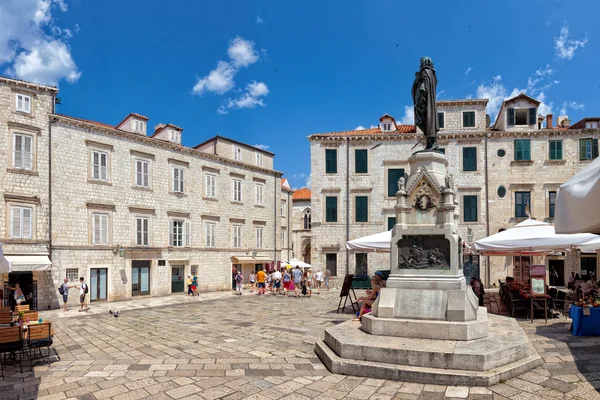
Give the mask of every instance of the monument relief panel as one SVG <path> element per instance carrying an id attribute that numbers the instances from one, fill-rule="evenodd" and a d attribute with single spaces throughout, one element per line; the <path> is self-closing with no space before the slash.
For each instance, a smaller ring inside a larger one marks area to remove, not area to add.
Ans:
<path id="1" fill-rule="evenodd" d="M 450 241 L 443 235 L 413 235 L 411 236 L 405 236 L 397 242 L 398 250 L 398 268 L 403 269 L 427 269 L 446 270 L 450 269 L 449 261 L 450 259 Z"/>

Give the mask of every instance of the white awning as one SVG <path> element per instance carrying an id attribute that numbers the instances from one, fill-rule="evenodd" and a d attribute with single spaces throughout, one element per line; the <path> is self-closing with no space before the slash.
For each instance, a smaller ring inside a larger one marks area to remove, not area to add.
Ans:
<path id="1" fill-rule="evenodd" d="M 250 264 L 269 263 L 273 261 L 269 256 L 233 256 L 232 258 L 231 256 L 232 262 L 232 263 L 237 264 Z"/>
<path id="2" fill-rule="evenodd" d="M 47 255 L 22 255 L 18 256 L 10 255 L 6 255 L 5 257 L 10 264 L 10 271 L 39 271 L 50 270 L 52 263 Z"/>
<path id="3" fill-rule="evenodd" d="M 386 231 L 370 235 L 347 241 L 346 246 L 348 250 L 361 251 L 387 252 L 388 253 L 390 252 L 392 236 L 391 230 Z"/>

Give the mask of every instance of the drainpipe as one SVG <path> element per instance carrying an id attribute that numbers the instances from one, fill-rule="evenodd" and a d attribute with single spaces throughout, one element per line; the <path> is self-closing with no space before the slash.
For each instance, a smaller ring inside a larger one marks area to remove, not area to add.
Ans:
<path id="1" fill-rule="evenodd" d="M 490 221 L 489 214 L 489 192 L 488 169 L 488 134 L 486 133 L 484 137 L 484 143 L 485 149 L 484 153 L 485 175 L 485 185 L 486 207 L 486 237 L 490 236 L 490 229 L 489 225 Z M 491 286 L 491 275 L 490 256 L 486 256 L 486 284 L 488 288 Z"/>
<path id="2" fill-rule="evenodd" d="M 350 219 L 349 198 L 350 197 L 349 192 L 349 167 L 350 169 L 349 158 L 350 151 L 349 144 L 349 137 L 346 137 L 346 241 L 344 244 L 344 248 L 346 248 L 346 275 L 350 274 L 349 273 L 349 251 L 346 245 L 349 240 L 350 226 L 349 228 Z"/>
<path id="3" fill-rule="evenodd" d="M 292 228 L 290 218 L 290 213 L 291 203 L 292 199 L 290 195 L 290 192 L 288 192 L 288 200 L 286 204 L 287 206 L 287 261 L 291 260 L 290 259 L 290 242 L 291 232 Z"/>
<path id="4" fill-rule="evenodd" d="M 277 217 L 278 213 L 277 200 L 277 195 L 278 183 L 277 185 L 278 178 L 276 172 L 274 175 L 274 229 L 273 227 L 274 233 L 274 263 L 273 268 L 276 269 L 277 257 L 277 221 L 278 221 Z"/>
<path id="5" fill-rule="evenodd" d="M 48 245 L 49 257 L 52 261 L 52 146 L 52 124 L 53 120 L 49 117 L 49 126 L 48 133 L 49 131 L 48 144 L 48 160 L 49 164 L 48 171 L 48 203 L 49 201 L 48 210 L 48 216 L 49 220 L 48 227 L 49 230 L 48 235 Z M 56 106 L 55 102 L 56 96 L 56 92 L 52 97 L 52 113 L 54 116 Z"/>

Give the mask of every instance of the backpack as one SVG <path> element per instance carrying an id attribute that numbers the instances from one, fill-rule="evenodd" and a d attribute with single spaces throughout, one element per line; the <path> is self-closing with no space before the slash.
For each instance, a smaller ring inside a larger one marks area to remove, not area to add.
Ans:
<path id="1" fill-rule="evenodd" d="M 64 292 L 64 285 L 60 285 L 58 288 L 59 293 L 62 295 L 66 294 Z"/>
<path id="2" fill-rule="evenodd" d="M 88 286 L 87 284 L 83 284 L 84 286 L 84 294 L 88 294 Z"/>

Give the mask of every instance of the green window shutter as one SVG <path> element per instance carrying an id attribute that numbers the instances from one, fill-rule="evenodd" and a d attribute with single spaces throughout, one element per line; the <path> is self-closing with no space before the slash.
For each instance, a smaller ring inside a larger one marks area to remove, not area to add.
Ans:
<path id="1" fill-rule="evenodd" d="M 550 146 L 549 145 L 550 149 L 549 159 L 552 160 L 562 160 L 562 141 L 560 140 L 554 140 L 556 141 L 551 141 L 549 142 Z"/>
<path id="2" fill-rule="evenodd" d="M 529 125 L 535 125 L 536 123 L 536 119 L 537 109 L 535 108 L 529 108 Z"/>
<path id="3" fill-rule="evenodd" d="M 387 229 L 390 230 L 395 226 L 396 222 L 396 217 L 388 217 L 387 221 L 388 221 L 387 225 Z"/>
<path id="4" fill-rule="evenodd" d="M 326 173 L 337 173 L 337 150 L 335 149 L 327 149 L 325 150 L 326 160 Z"/>
<path id="5" fill-rule="evenodd" d="M 437 113 L 438 123 L 438 128 L 444 128 L 444 114 L 443 112 L 439 112 Z"/>
<path id="6" fill-rule="evenodd" d="M 337 222 L 337 197 L 333 196 L 329 197 L 330 196 L 326 197 L 326 222 Z"/>
<path id="7" fill-rule="evenodd" d="M 519 140 L 515 140 L 514 143 L 514 159 L 517 161 L 522 159 L 522 154 L 520 141 Z"/>
<path id="8" fill-rule="evenodd" d="M 593 139 L 592 142 L 592 159 L 594 159 L 598 157 L 598 139 Z"/>
<path id="9" fill-rule="evenodd" d="M 355 151 L 355 173 L 367 173 L 368 171 L 368 154 L 366 149 L 358 149 L 356 150 Z"/>
<path id="10" fill-rule="evenodd" d="M 586 155 L 586 144 L 587 140 L 585 139 L 580 139 L 579 143 L 580 145 L 579 154 L 580 152 L 580 160 L 584 160 L 587 158 Z"/>
<path id="11" fill-rule="evenodd" d="M 528 139 L 526 140 L 524 140 L 524 151 L 523 149 L 524 160 L 531 160 L 530 147 L 530 140 Z"/>
<path id="12" fill-rule="evenodd" d="M 560 141 L 556 141 L 557 147 L 556 156 L 558 157 L 555 159 L 559 160 L 562 160 L 563 158 L 563 151 L 562 144 L 563 146 L 563 142 L 562 140 Z"/>
<path id="13" fill-rule="evenodd" d="M 463 196 L 464 222 L 477 222 L 478 218 L 477 211 L 477 196 L 470 195 L 468 196 Z"/>
<path id="14" fill-rule="evenodd" d="M 463 112 L 463 127 L 474 127 L 475 125 L 475 113 L 473 112 Z"/>
<path id="15" fill-rule="evenodd" d="M 477 171 L 477 156 L 476 147 L 467 147 L 463 148 L 463 171 Z"/>
<path id="16" fill-rule="evenodd" d="M 355 196 L 355 218 L 356 222 L 368 222 L 368 197 L 364 196 Z"/>
<path id="17" fill-rule="evenodd" d="M 465 127 L 469 126 L 468 123 L 468 114 L 467 112 L 463 112 L 463 127 Z"/>
<path id="18" fill-rule="evenodd" d="M 398 189 L 398 181 L 400 177 L 404 176 L 404 169 L 388 169 L 387 195 L 389 197 L 395 197 Z"/>
<path id="19" fill-rule="evenodd" d="M 508 125 L 510 126 L 514 126 L 515 124 L 515 112 L 514 108 L 508 108 Z"/>

